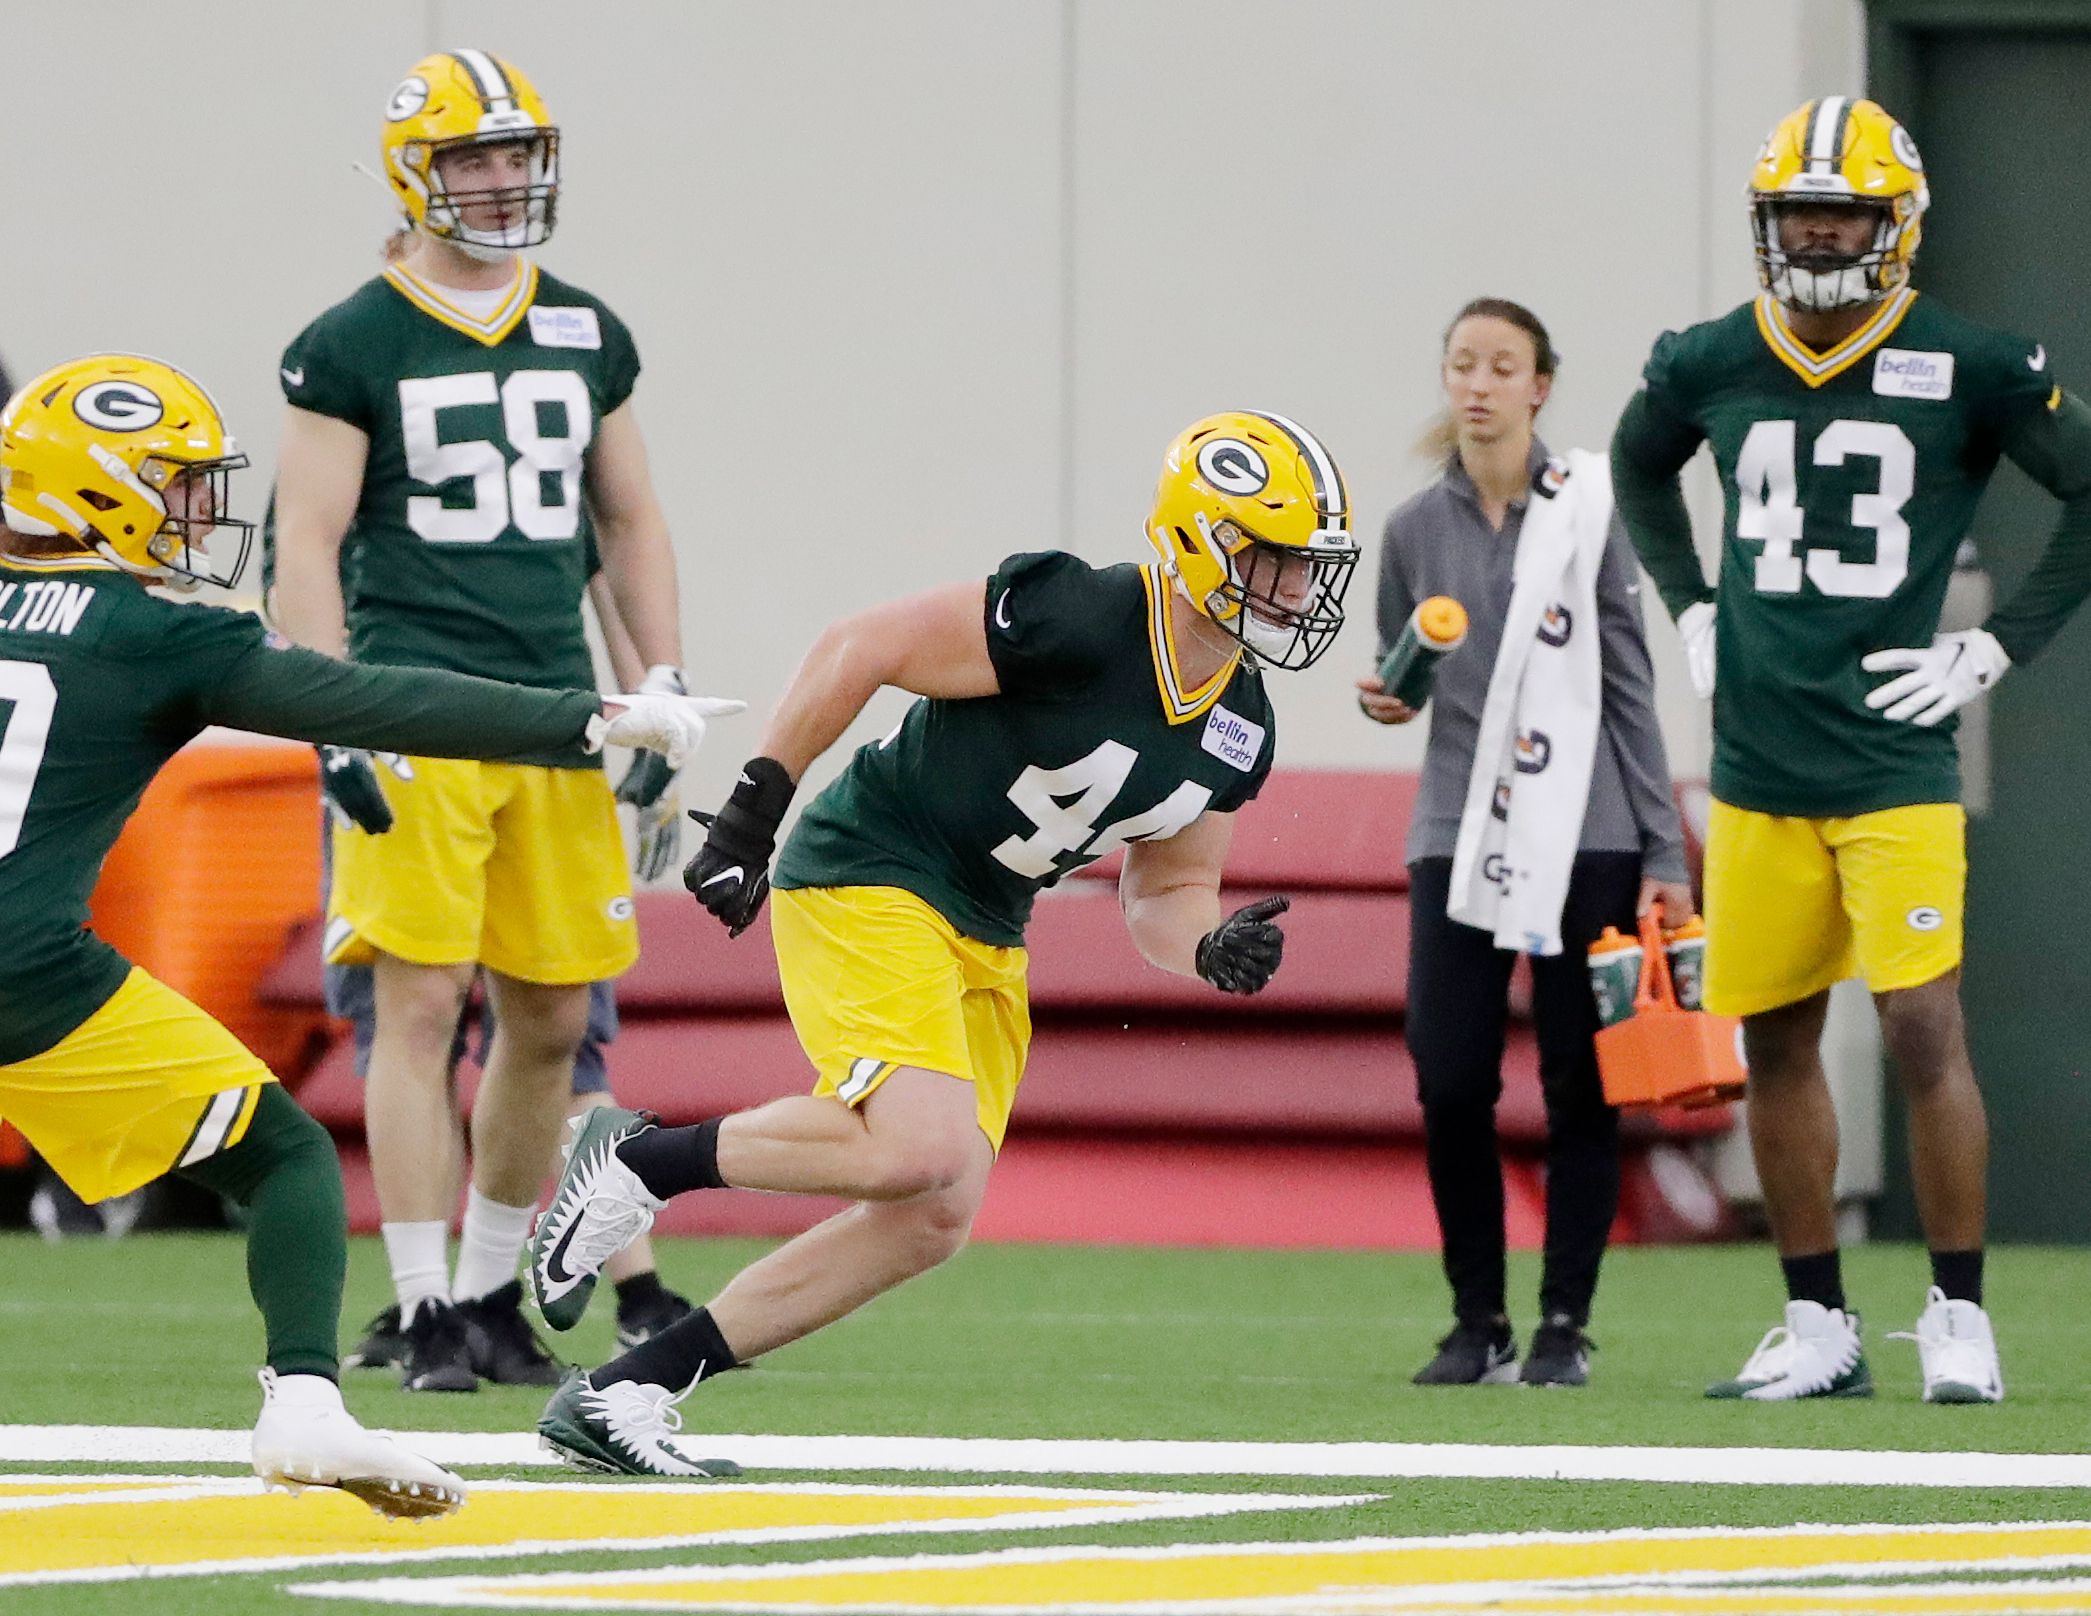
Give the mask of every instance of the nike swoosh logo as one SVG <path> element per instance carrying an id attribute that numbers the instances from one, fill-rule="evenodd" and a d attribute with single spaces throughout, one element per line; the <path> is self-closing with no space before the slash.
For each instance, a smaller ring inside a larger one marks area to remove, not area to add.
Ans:
<path id="1" fill-rule="evenodd" d="M 738 775 L 738 783 L 754 788 L 755 783 L 749 775 L 743 770 Z"/>
<path id="2" fill-rule="evenodd" d="M 744 868 L 737 865 L 723 870 L 701 883 L 698 891 L 723 881 L 738 881 L 744 878 Z"/>
<path id="3" fill-rule="evenodd" d="M 288 384 L 294 387 L 299 387 L 303 385 L 305 380 L 305 370 L 302 366 L 295 370 L 285 367 L 281 367 L 281 375 Z"/>
<path id="4" fill-rule="evenodd" d="M 1011 628 L 1012 624 L 1007 614 L 1007 608 L 1010 591 L 1005 590 L 997 602 L 994 619 L 997 626 L 1005 630 Z"/>
<path id="5" fill-rule="evenodd" d="M 2036 373 L 2044 370 L 2046 363 L 2046 357 L 2044 345 L 2037 345 L 2035 353 L 2026 360 L 2029 369 Z"/>
<path id="6" fill-rule="evenodd" d="M 545 1256 L 545 1273 L 548 1283 L 563 1289 L 571 1286 L 580 1278 L 565 1265 L 564 1257 L 582 1221 L 578 1214 L 572 1218 L 559 1239 Z"/>

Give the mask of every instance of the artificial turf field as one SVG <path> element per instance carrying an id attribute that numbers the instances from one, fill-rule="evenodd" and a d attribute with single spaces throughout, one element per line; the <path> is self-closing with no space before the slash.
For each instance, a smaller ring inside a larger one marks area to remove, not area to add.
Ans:
<path id="1" fill-rule="evenodd" d="M 2091 1289 L 2091 1253 L 2023 1248 L 1992 1255 L 1989 1284 L 2010 1396 L 2002 1407 L 1930 1408 L 1918 1402 L 1914 1347 L 1885 1337 L 1912 1324 L 1927 1279 L 1921 1251 L 1875 1246 L 1846 1259 L 1880 1394 L 1872 1400 L 1765 1407 L 1702 1401 L 1703 1383 L 1731 1373 L 1779 1311 L 1776 1267 L 1762 1248 L 1623 1250 L 1610 1257 L 1592 1331 L 1601 1344 L 1588 1390 L 1418 1389 L 1406 1383 L 1445 1324 L 1435 1262 L 1412 1256 L 987 1246 L 757 1368 L 705 1386 L 684 1405 L 690 1430 L 763 1437 L 695 1446 L 757 1462 L 735 1487 L 620 1483 L 527 1463 L 464 1466 L 467 1477 L 520 1484 L 482 1490 L 450 1524 L 389 1525 L 337 1494 L 261 1495 L 183 1436 L 161 1461 L 139 1433 L 59 1433 L 32 1447 L 26 1426 L 250 1428 L 259 1340 L 233 1238 L 157 1236 L 116 1243 L 0 1238 L 0 1612 L 374 1613 L 429 1609 L 1375 1611 L 1654 1612 L 2091 1611 L 2091 1459 L 2062 1465 L 2029 1456 L 2091 1454 L 2091 1376 L 2078 1315 Z M 349 1406 L 370 1425 L 434 1432 L 528 1432 L 544 1394 L 492 1387 L 470 1397 L 408 1396 L 374 1372 L 347 1378 Z M 1082 1469 L 1048 1470 L 1067 1451 L 1006 1446 L 794 1448 L 770 1438 L 845 1434 L 880 1438 L 1121 1439 L 1144 1446 L 1072 1455 Z M 740 1241 L 666 1244 L 667 1281 L 702 1296 L 759 1247 Z M 380 1251 L 363 1241 L 352 1252 L 350 1324 L 386 1300 Z M 609 1354 L 606 1307 L 556 1345 L 591 1363 Z M 250 1569 L 113 1581 L 122 1566 L 186 1561 Z M 1528 1331 L 1536 1274 L 1529 1259 L 1512 1268 L 1514 1307 Z M 147 1479 L 83 1500 L 76 1476 Z M 1800 1523 L 1884 1527 L 1884 1532 L 1745 1531 Z M 1177 1444 L 1287 1443 L 1259 1454 Z M 1842 1484 L 1785 1485 L 1778 1478 L 1850 1473 Z M 1332 1443 L 1453 1445 L 1441 1449 L 1313 1447 Z M 2011 1530 L 1939 1530 L 1946 1523 L 2014 1523 Z M 1677 1480 L 1587 1480 L 1622 1470 Z"/>

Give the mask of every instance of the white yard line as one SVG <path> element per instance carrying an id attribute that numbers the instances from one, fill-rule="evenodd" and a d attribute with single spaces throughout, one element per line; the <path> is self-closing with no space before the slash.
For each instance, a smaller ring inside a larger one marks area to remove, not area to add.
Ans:
<path id="1" fill-rule="evenodd" d="M 1695 1448 L 1441 1444 L 1225 1442 L 762 1435 L 705 1434 L 698 1445 L 757 1470 L 943 1472 L 1042 1475 L 1321 1477 L 1383 1479 L 1460 1478 L 1662 1482 L 1698 1485 L 1853 1486 L 1956 1488 L 2091 1488 L 2091 1455 L 1864 1451 L 1781 1448 Z M 249 1433 L 210 1429 L 0 1425 L 0 1463 L 246 1463 Z M 527 1433 L 404 1432 L 416 1452 L 449 1465 L 548 1465 L 554 1462 Z"/>

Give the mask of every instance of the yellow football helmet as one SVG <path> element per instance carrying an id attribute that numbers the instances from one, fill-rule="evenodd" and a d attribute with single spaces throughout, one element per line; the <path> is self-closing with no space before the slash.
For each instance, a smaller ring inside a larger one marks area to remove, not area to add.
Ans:
<path id="1" fill-rule="evenodd" d="M 1785 305 L 1803 310 L 1834 310 L 1874 301 L 1907 283 L 1929 197 L 1920 154 L 1908 131 L 1873 101 L 1832 96 L 1811 101 L 1779 122 L 1760 152 L 1748 189 L 1752 232 L 1760 283 Z M 1855 256 L 1819 252 L 1789 253 L 1780 241 L 1779 218 L 1786 208 L 1822 204 L 1869 205 L 1878 213 L 1871 249 Z"/>
<path id="2" fill-rule="evenodd" d="M 428 56 L 413 66 L 388 101 L 382 145 L 385 176 L 412 225 L 479 258 L 491 260 L 547 241 L 553 232 L 557 208 L 559 134 L 533 84 L 514 67 L 479 50 L 462 49 Z M 464 201 L 451 196 L 441 176 L 437 159 L 460 146 L 529 142 L 531 157 L 529 184 L 514 190 L 467 194 L 475 201 L 522 202 L 522 219 L 515 225 L 492 230 L 469 227 L 463 220 Z"/>
<path id="3" fill-rule="evenodd" d="M 29 382 L 0 411 L 0 512 L 8 528 L 25 535 L 70 538 L 128 573 L 185 589 L 206 582 L 231 588 L 244 568 L 254 524 L 225 514 L 232 472 L 247 465 L 211 396 L 194 379 L 157 360 L 129 354 L 98 354 L 62 364 Z M 203 541 L 210 534 L 239 541 L 228 565 L 218 565 Z M 168 491 L 183 476 L 189 481 L 176 504 L 190 516 L 170 513 Z"/>
<path id="4" fill-rule="evenodd" d="M 1203 418 L 1178 436 L 1167 451 L 1147 532 L 1166 573 L 1193 606 L 1273 667 L 1307 668 L 1326 650 L 1343 623 L 1342 601 L 1360 553 L 1348 526 L 1347 492 L 1335 462 L 1316 437 L 1283 416 L 1234 410 Z"/>

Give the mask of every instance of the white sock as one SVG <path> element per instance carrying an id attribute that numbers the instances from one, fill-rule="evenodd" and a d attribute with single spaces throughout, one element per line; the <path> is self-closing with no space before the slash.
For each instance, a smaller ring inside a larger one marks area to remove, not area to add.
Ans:
<path id="1" fill-rule="evenodd" d="M 410 1319 L 422 1300 L 451 1301 L 446 1254 L 447 1220 L 412 1222 L 385 1222 L 380 1226 L 403 1322 Z"/>
<path id="2" fill-rule="evenodd" d="M 516 1278 L 520 1256 L 530 1232 L 535 1205 L 511 1206 L 485 1198 L 474 1185 L 468 1192 L 452 1295 L 459 1302 L 481 1298 Z"/>

